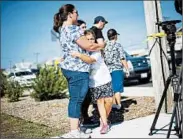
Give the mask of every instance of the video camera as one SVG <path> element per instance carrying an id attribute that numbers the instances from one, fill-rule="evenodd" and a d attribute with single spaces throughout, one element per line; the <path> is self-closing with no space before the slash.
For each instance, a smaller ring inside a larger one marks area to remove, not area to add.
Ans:
<path id="1" fill-rule="evenodd" d="M 170 41 L 174 41 L 176 38 L 175 31 L 176 33 L 176 28 L 175 24 L 178 23 L 182 22 L 180 21 L 182 20 L 170 20 L 172 21 L 169 21 L 159 22 L 155 24 L 163 27 L 162 28 L 165 32 L 167 35 L 167 40 Z"/>

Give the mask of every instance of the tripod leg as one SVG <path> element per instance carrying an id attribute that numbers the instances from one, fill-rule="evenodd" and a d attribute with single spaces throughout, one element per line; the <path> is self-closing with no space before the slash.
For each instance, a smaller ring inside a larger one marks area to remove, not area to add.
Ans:
<path id="1" fill-rule="evenodd" d="M 180 136 L 180 132 L 181 126 L 180 128 L 181 124 L 181 111 L 180 113 L 181 108 L 179 102 L 177 102 L 175 116 L 175 127 L 174 128 L 178 136 L 179 134 Z M 179 100 L 178 99 L 178 101 L 179 101 Z"/>
<path id="2" fill-rule="evenodd" d="M 170 134 L 172 127 L 173 121 L 176 114 L 176 112 L 177 102 L 174 106 L 174 107 L 171 119 L 169 129 L 167 134 L 167 138 L 171 137 L 170 136 Z"/>
<path id="3" fill-rule="evenodd" d="M 163 94 L 160 101 L 157 111 L 155 115 L 155 117 L 153 121 L 152 126 L 151 126 L 149 135 L 150 135 L 154 134 L 152 133 L 155 128 L 155 126 L 157 122 L 159 116 L 163 103 L 164 100 L 166 96 L 169 85 L 171 80 L 171 76 L 169 76 L 165 84 L 165 87 L 163 91 Z"/>

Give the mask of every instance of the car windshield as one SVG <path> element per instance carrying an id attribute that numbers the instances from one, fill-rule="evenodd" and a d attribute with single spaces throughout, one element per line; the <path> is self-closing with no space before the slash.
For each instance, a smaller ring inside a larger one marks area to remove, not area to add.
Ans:
<path id="1" fill-rule="evenodd" d="M 38 73 L 39 70 L 37 69 L 32 69 L 30 70 L 34 73 Z"/>
<path id="2" fill-rule="evenodd" d="M 15 76 L 13 75 L 15 74 L 11 73 L 7 76 L 10 77 Z"/>
<path id="3" fill-rule="evenodd" d="M 15 75 L 18 76 L 19 76 L 32 75 L 32 73 L 28 71 L 24 71 L 20 72 L 16 72 Z"/>

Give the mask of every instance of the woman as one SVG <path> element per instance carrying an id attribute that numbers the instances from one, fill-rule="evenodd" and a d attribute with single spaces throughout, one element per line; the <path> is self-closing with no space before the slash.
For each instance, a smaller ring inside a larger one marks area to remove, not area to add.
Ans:
<path id="1" fill-rule="evenodd" d="M 84 32 L 86 29 L 86 22 L 82 21 L 84 20 L 79 20 L 78 19 L 77 24 Z"/>
<path id="2" fill-rule="evenodd" d="M 72 51 L 76 51 L 88 55 L 88 51 L 95 51 L 99 50 L 104 46 L 102 46 L 98 44 L 89 42 L 85 36 L 84 35 L 82 30 L 77 26 L 78 12 L 74 6 L 74 5 L 70 4 L 66 4 L 61 7 L 57 15 L 57 19 L 60 21 L 54 24 L 54 28 L 58 29 L 58 31 L 60 34 L 60 43 L 62 47 L 64 61 L 60 63 L 60 64 L 63 74 L 67 80 L 68 84 L 69 94 L 70 96 L 68 110 L 68 115 L 70 119 L 70 127 L 71 131 L 63 137 L 72 138 L 86 138 L 90 136 L 83 135 L 79 130 L 79 121 L 81 110 L 81 105 L 83 101 L 88 90 L 89 82 L 89 65 L 78 58 L 72 57 L 70 53 Z"/>
<path id="3" fill-rule="evenodd" d="M 91 56 L 77 52 L 72 52 L 72 56 L 75 57 L 77 57 L 81 59 L 85 62 L 91 64 L 89 80 L 90 95 L 92 96 L 92 100 L 95 104 L 97 101 L 97 104 L 99 112 L 101 119 L 101 128 L 100 133 L 102 134 L 106 134 L 109 130 L 109 126 L 107 122 L 107 119 L 110 113 L 112 107 L 113 93 L 111 83 L 111 78 L 110 73 L 105 63 L 104 64 L 104 59 L 101 54 L 101 52 L 92 52 Z M 87 39 L 93 43 L 95 42 L 95 36 L 93 31 L 92 30 L 88 30 L 83 33 L 86 35 Z"/>

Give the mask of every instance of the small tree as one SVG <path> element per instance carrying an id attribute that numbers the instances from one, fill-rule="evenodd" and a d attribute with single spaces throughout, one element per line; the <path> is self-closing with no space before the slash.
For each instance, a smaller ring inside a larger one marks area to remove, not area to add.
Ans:
<path id="1" fill-rule="evenodd" d="M 60 68 L 49 66 L 44 65 L 46 66 L 41 68 L 40 67 L 40 72 L 36 79 L 35 78 L 35 83 L 33 85 L 33 90 L 34 90 L 32 94 L 30 95 L 36 100 L 40 101 L 53 99 L 56 98 L 62 98 L 66 97 L 66 92 L 63 91 L 67 88 L 67 84 L 66 80 L 63 75 Z"/>
<path id="2" fill-rule="evenodd" d="M 20 100 L 18 99 L 22 96 L 23 92 L 23 89 L 17 81 L 13 81 L 11 80 L 10 82 L 9 80 L 5 86 L 5 94 L 8 98 L 9 100 L 7 101 L 11 102 L 15 102 Z"/>
<path id="3" fill-rule="evenodd" d="M 5 75 L 4 75 L 2 71 L 0 71 L 0 95 L 1 97 L 5 96 L 5 91 L 7 84 L 7 79 Z"/>

